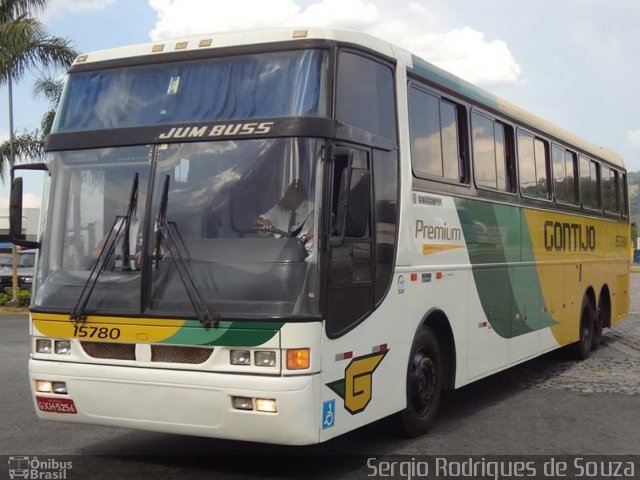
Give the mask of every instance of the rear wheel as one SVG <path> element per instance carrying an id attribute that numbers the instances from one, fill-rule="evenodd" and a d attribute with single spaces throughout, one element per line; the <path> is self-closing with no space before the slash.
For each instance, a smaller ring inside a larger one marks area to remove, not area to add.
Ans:
<path id="1" fill-rule="evenodd" d="M 587 296 L 585 296 L 582 302 L 580 320 L 580 332 L 579 341 L 571 345 L 570 350 L 571 356 L 578 360 L 583 360 L 589 358 L 593 345 L 594 337 L 596 329 L 596 313 L 593 305 Z"/>
<path id="2" fill-rule="evenodd" d="M 409 358 L 406 389 L 407 401 L 407 408 L 397 415 L 397 420 L 402 434 L 411 437 L 419 436 L 429 430 L 435 420 L 441 396 L 442 384 L 442 365 L 439 345 L 436 337 L 432 329 L 428 327 L 424 327 L 417 333 L 412 346 Z"/>
<path id="3" fill-rule="evenodd" d="M 603 328 L 610 326 L 611 308 L 608 292 L 608 290 L 601 292 L 598 304 L 592 349 L 595 350 L 599 347 L 601 339 Z"/>

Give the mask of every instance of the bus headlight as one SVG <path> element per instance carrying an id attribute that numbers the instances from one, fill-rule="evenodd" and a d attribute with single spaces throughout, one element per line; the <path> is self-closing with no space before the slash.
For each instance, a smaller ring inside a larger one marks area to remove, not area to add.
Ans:
<path id="1" fill-rule="evenodd" d="M 263 367 L 276 367 L 276 351 L 256 351 L 254 361 L 256 366 Z"/>
<path id="2" fill-rule="evenodd" d="M 56 354 L 70 354 L 71 350 L 71 342 L 68 340 L 56 340 L 54 343 L 54 350 Z"/>
<path id="3" fill-rule="evenodd" d="M 52 382 L 48 381 L 38 380 L 37 379 L 35 383 L 36 387 L 36 391 L 40 393 L 52 393 L 53 389 Z"/>
<path id="4" fill-rule="evenodd" d="M 251 356 L 249 350 L 230 350 L 230 363 L 233 365 L 250 365 L 251 361 Z"/>
<path id="5" fill-rule="evenodd" d="M 234 408 L 240 410 L 253 410 L 253 402 L 252 398 L 244 397 L 232 397 L 232 403 Z"/>
<path id="6" fill-rule="evenodd" d="M 35 349 L 37 353 L 41 353 L 48 354 L 52 353 L 52 341 L 49 339 L 36 339 L 35 345 Z"/>
<path id="7" fill-rule="evenodd" d="M 269 413 L 277 413 L 277 405 L 275 399 L 264 399 L 256 398 L 255 400 L 256 410 L 260 412 Z"/>
<path id="8" fill-rule="evenodd" d="M 60 394 L 68 394 L 66 384 L 65 382 L 53 382 L 52 385 L 52 389 L 53 393 Z"/>

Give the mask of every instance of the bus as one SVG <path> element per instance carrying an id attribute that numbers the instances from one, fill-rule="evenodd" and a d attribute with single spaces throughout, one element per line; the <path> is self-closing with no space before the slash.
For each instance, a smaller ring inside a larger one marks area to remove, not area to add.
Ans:
<path id="1" fill-rule="evenodd" d="M 320 443 L 385 417 L 409 437 L 425 433 L 434 422 L 443 391 L 457 388 L 563 346 L 581 360 L 597 347 L 603 328 L 613 328 L 627 316 L 629 304 L 629 218 L 625 167 L 622 159 L 484 91 L 381 39 L 338 29 L 302 28 L 199 36 L 80 55 L 70 67 L 43 163 L 18 166 L 12 171 L 11 225 L 15 243 L 39 249 L 31 303 L 29 379 L 38 418 L 217 438 L 295 445 Z M 24 176 L 17 175 L 20 168 L 44 170 L 44 201 L 38 242 L 20 239 L 20 212 Z"/>

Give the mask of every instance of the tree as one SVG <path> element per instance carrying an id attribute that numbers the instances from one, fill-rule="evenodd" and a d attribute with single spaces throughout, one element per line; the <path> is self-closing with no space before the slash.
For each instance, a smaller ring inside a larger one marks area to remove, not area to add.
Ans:
<path id="1" fill-rule="evenodd" d="M 77 55 L 69 40 L 48 34 L 40 21 L 32 16 L 43 10 L 48 3 L 48 0 L 0 0 L 0 86 L 7 84 L 9 96 L 9 134 L 8 157 L 0 156 L 0 174 L 6 170 L 6 166 L 15 164 L 17 145 L 21 148 L 18 157 L 24 160 L 32 157 L 27 154 L 37 151 L 30 135 L 22 135 L 18 142 L 14 141 L 12 84 L 21 79 L 27 70 L 38 68 L 63 68 L 71 64 Z M 17 258 L 14 246 L 13 253 L 13 301 L 17 301 Z"/>
<path id="2" fill-rule="evenodd" d="M 58 104 L 62 95 L 63 85 L 62 81 L 48 77 L 41 77 L 35 81 L 33 91 L 34 96 L 43 96 L 49 100 L 49 108 L 43 115 L 41 122 L 41 130 L 25 130 L 21 133 L 14 136 L 13 143 L 14 156 L 21 162 L 41 160 L 44 154 L 44 147 L 46 136 L 50 133 Z M 7 141 L 0 143 L 0 179 L 4 179 L 7 172 L 6 166 L 11 164 L 12 159 L 11 154 L 12 147 L 11 142 Z"/>
<path id="3" fill-rule="evenodd" d="M 14 144 L 14 137 L 12 105 L 12 84 L 22 78 L 26 71 L 41 67 L 48 68 L 65 68 L 72 63 L 77 54 L 69 40 L 48 34 L 41 22 L 32 16 L 43 9 L 47 4 L 49 0 L 0 0 L 0 86 L 6 84 L 9 90 L 9 120 L 10 126 L 9 157 L 0 156 L 0 173 L 6 171 L 6 164 L 13 165 L 16 156 L 22 160 L 28 160 L 31 154 L 39 151 L 37 146 L 30 143 L 34 136 L 30 135 L 24 136 Z"/>

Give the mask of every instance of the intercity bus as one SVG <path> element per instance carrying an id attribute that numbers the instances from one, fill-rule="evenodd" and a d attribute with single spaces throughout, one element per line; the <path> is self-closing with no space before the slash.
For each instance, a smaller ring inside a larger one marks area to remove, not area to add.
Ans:
<path id="1" fill-rule="evenodd" d="M 43 163 L 21 167 L 45 170 L 44 204 L 38 243 L 20 239 L 22 179 L 12 171 L 12 230 L 16 243 L 39 249 L 31 310 L 29 375 L 35 409 L 40 418 L 228 439 L 297 445 L 322 442 L 387 416 L 406 435 L 422 435 L 433 423 L 443 390 L 451 390 L 563 346 L 582 360 L 597 346 L 603 328 L 613 328 L 627 316 L 629 299 L 629 219 L 625 167 L 619 155 L 587 142 L 448 73 L 399 48 L 364 34 L 334 29 L 312 28 L 207 35 L 79 55 L 70 68 Z"/>

